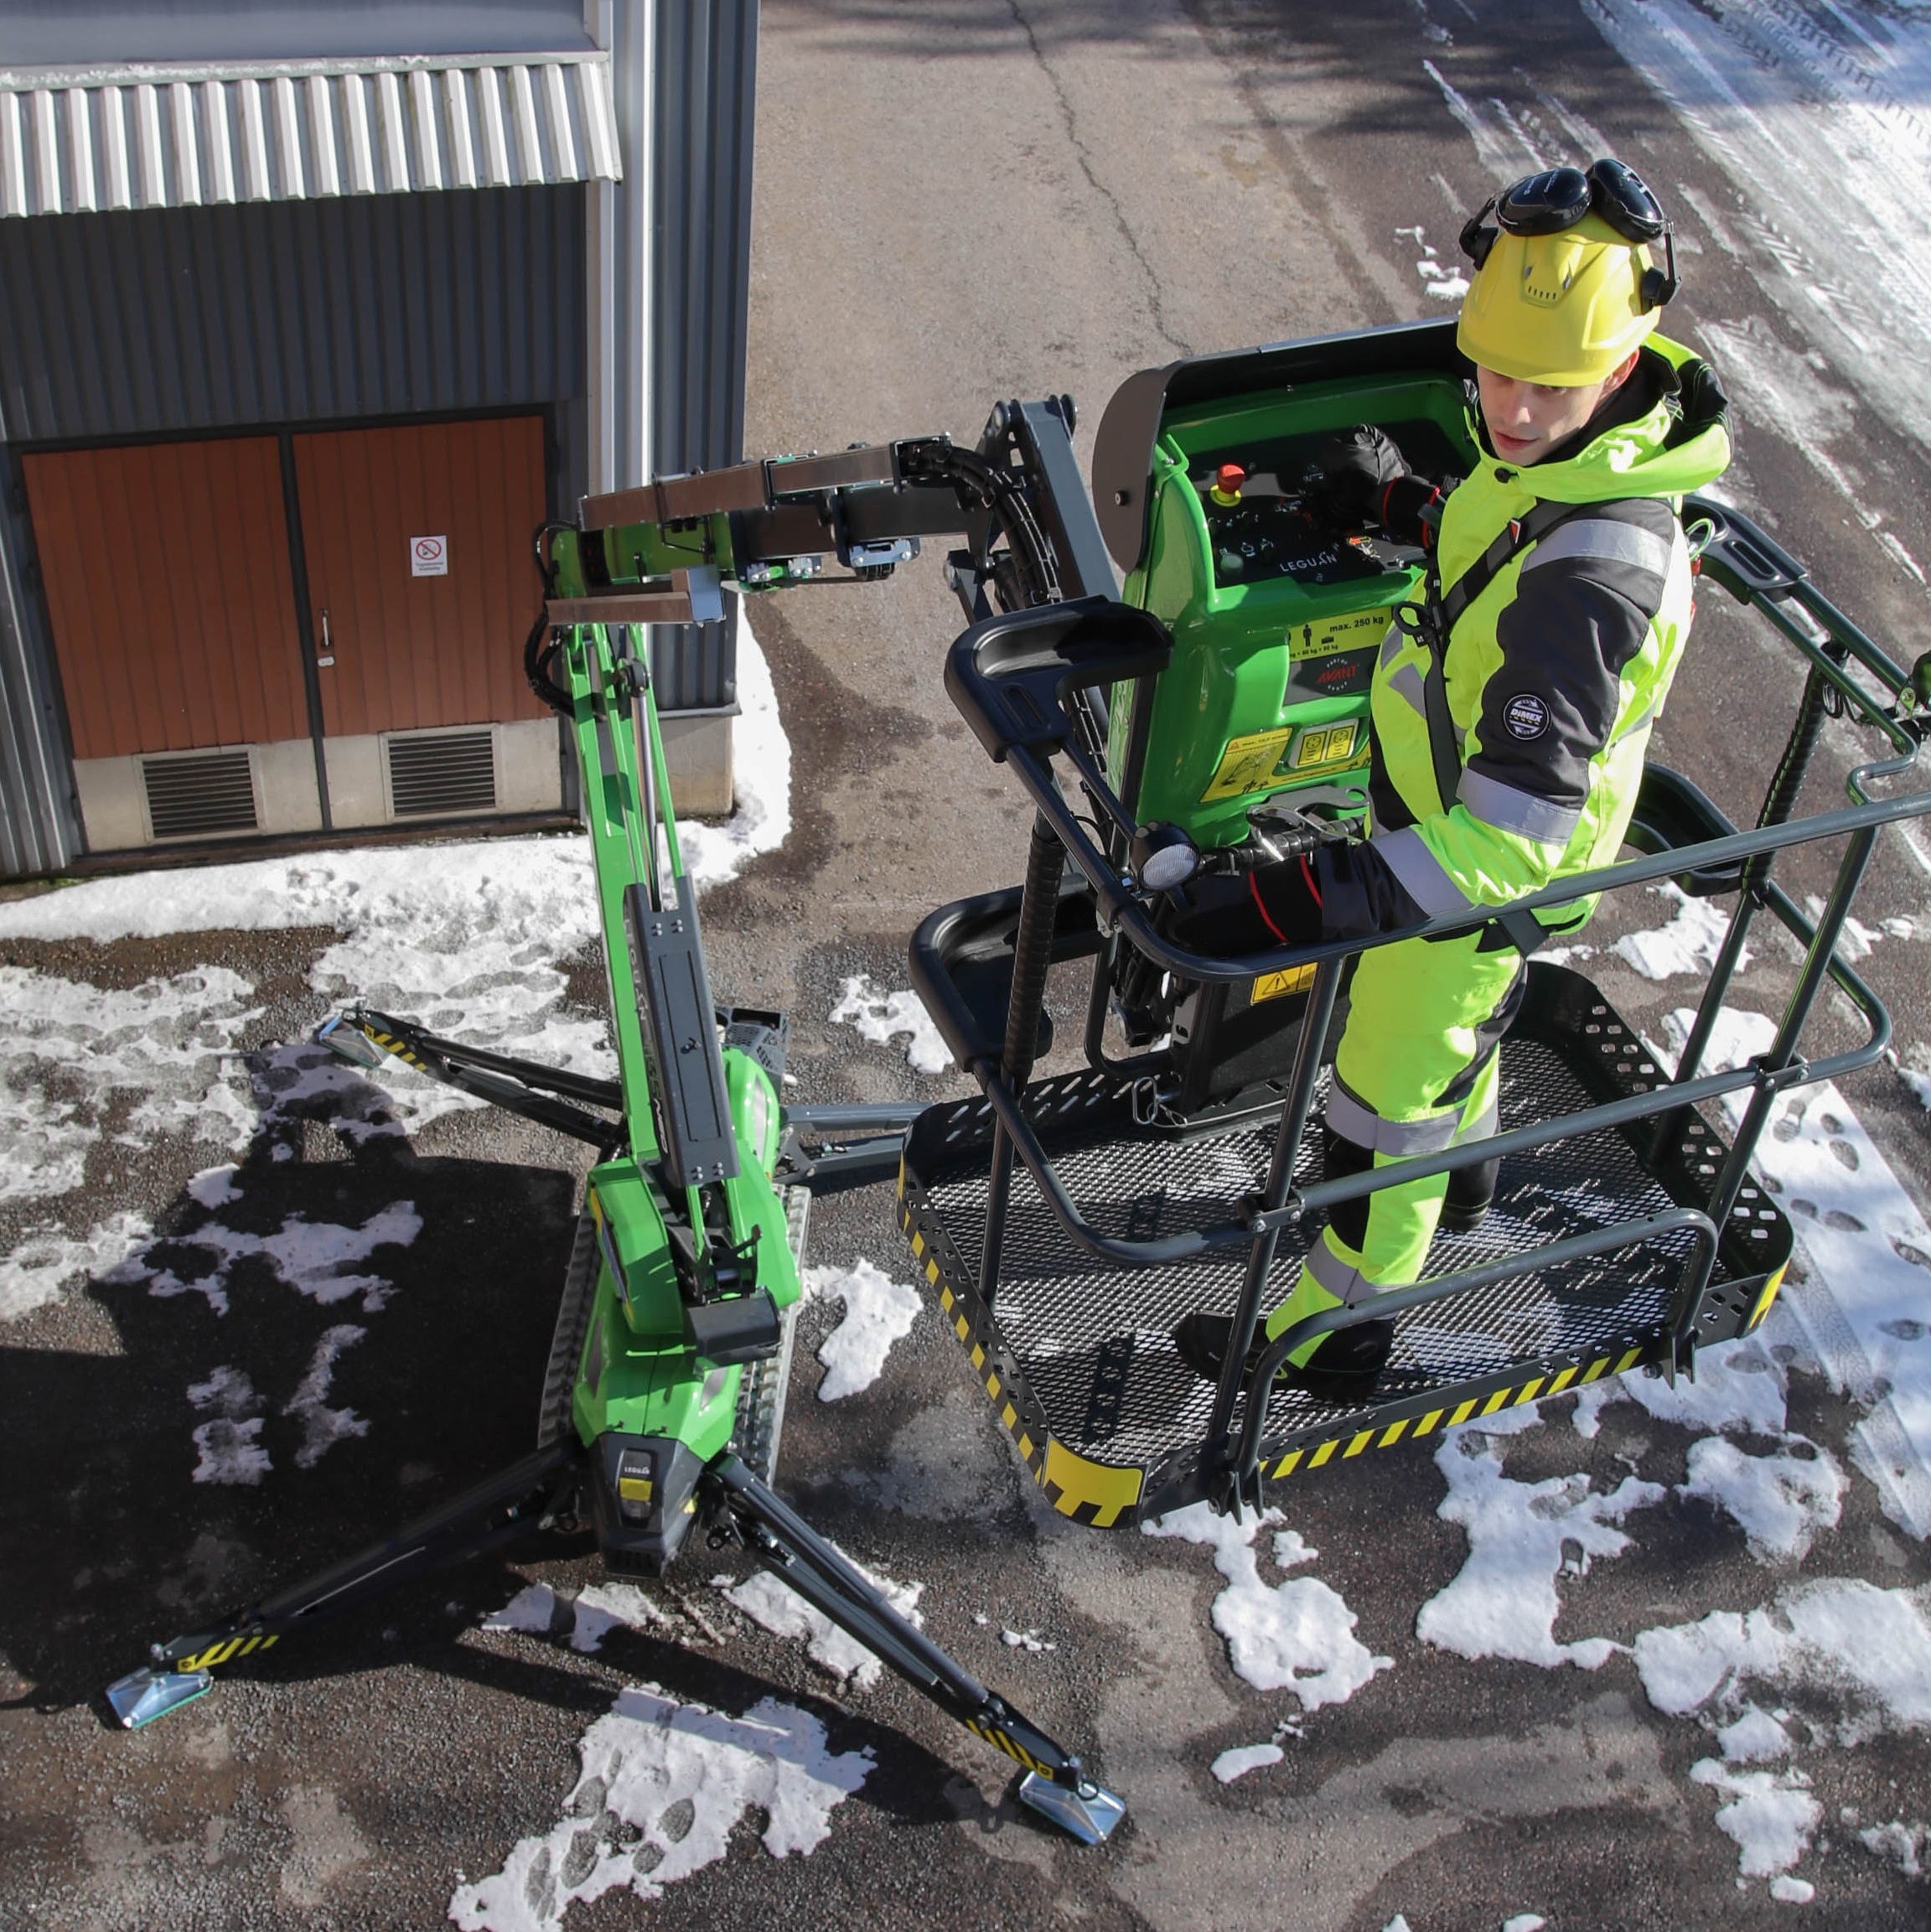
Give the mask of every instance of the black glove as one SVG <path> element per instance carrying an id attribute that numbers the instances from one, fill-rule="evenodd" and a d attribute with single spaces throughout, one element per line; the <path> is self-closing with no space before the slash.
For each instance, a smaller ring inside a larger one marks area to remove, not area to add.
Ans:
<path id="1" fill-rule="evenodd" d="M 1305 491 L 1302 505 L 1318 519 L 1341 530 L 1358 530 L 1380 521 L 1381 503 L 1390 484 L 1409 474 L 1408 467 L 1395 443 L 1380 429 L 1364 423 L 1330 437 L 1322 448 L 1318 477 Z"/>
<path id="2" fill-rule="evenodd" d="M 1310 861 L 1297 857 L 1277 864 L 1235 875 L 1207 874 L 1187 888 L 1187 904 L 1178 908 L 1168 932 L 1178 944 L 1192 950 L 1230 958 L 1286 946 L 1307 947 L 1323 938 L 1322 910 Z"/>

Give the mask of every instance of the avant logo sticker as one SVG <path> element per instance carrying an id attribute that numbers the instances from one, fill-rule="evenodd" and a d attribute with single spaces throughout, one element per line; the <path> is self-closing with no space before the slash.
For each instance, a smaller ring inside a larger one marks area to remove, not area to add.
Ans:
<path id="1" fill-rule="evenodd" d="M 1550 718 L 1548 707 L 1543 699 L 1534 693 L 1518 693 L 1508 701 L 1504 709 L 1504 722 L 1509 733 L 1519 740 L 1530 741 L 1540 738 L 1548 728 Z"/>

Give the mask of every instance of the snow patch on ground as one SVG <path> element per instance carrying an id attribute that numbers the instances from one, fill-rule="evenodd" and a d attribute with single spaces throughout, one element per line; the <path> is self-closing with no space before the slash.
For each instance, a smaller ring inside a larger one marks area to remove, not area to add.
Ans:
<path id="1" fill-rule="evenodd" d="M 1752 1702 L 1746 1704 L 1741 1714 L 1732 1722 L 1719 1727 L 1716 1734 L 1725 1761 L 1732 1763 L 1749 1763 L 1778 1759 L 1790 1755 L 1791 1741 L 1783 1722 L 1773 1714 L 1763 1711 Z"/>
<path id="2" fill-rule="evenodd" d="M 722 1593 L 729 1602 L 771 1634 L 805 1642 L 810 1659 L 834 1678 L 867 1690 L 877 1683 L 883 1666 L 875 1655 L 843 1631 L 770 1572 L 761 1571 Z M 915 1608 L 924 1587 L 919 1582 L 900 1583 L 855 1565 L 911 1623 L 923 1623 Z"/>
<path id="3" fill-rule="evenodd" d="M 226 968 L 210 966 L 146 981 L 131 989 L 106 989 L 18 966 L 0 966 L 0 1199 L 44 1198 L 70 1192 L 82 1185 L 88 1157 L 113 1120 L 118 1142 L 133 1147 L 167 1133 L 234 1148 L 247 1144 L 255 1116 L 235 1059 L 241 1030 L 260 1013 L 248 1006 L 252 984 Z M 51 893 L 0 907 L 0 914 L 54 902 L 64 895 Z"/>
<path id="4" fill-rule="evenodd" d="M 422 1083 L 427 1079 L 398 1060 L 387 1060 L 380 1076 L 343 1059 L 327 1047 L 305 1039 L 268 1047 L 251 1056 L 250 1068 L 259 1116 L 258 1132 L 270 1142 L 271 1158 L 284 1158 L 283 1144 L 292 1147 L 303 1119 L 318 1119 L 356 1147 L 375 1138 L 402 1137 L 406 1132 L 387 1083 L 392 1072 L 401 1083 Z"/>
<path id="5" fill-rule="evenodd" d="M 1695 1380 L 1680 1376 L 1673 1388 L 1666 1380 L 1638 1373 L 1590 1384 L 1578 1392 L 1572 1422 L 1578 1434 L 1592 1441 L 1597 1435 L 1602 1410 L 1618 1402 L 1636 1402 L 1656 1419 L 1700 1432 L 1744 1432 L 1782 1437 L 1787 1422 L 1784 1374 L 1758 1335 L 1698 1352 Z"/>
<path id="6" fill-rule="evenodd" d="M 275 1234 L 263 1235 L 211 1221 L 194 1230 L 153 1240 L 114 1272 L 120 1280 L 146 1279 L 151 1293 L 165 1297 L 194 1292 L 205 1297 L 214 1312 L 225 1315 L 229 1310 L 230 1277 L 238 1263 L 257 1257 L 266 1261 L 282 1282 L 327 1307 L 360 1294 L 364 1313 L 375 1313 L 384 1306 L 393 1289 L 386 1277 L 352 1271 L 382 1246 L 410 1246 L 424 1225 L 412 1201 L 399 1201 L 376 1213 L 360 1228 L 289 1216 Z M 211 1265 L 186 1279 L 158 1258 L 172 1250 L 198 1251 Z"/>
<path id="7" fill-rule="evenodd" d="M 1462 1570 L 1446 1588 L 1421 1606 L 1416 1632 L 1424 1641 L 1467 1657 L 1514 1659 L 1551 1667 L 1570 1662 L 1589 1670 L 1599 1668 L 1619 1646 L 1600 1637 L 1558 1644 L 1551 1632 L 1562 1606 L 1556 1587 L 1558 1576 L 1585 1577 L 1592 1558 L 1618 1556 L 1630 1542 L 1617 1526 L 1631 1511 L 1661 1502 L 1666 1493 L 1659 1485 L 1628 1477 L 1607 1494 L 1597 1491 L 1585 1473 L 1522 1484 L 1507 1477 L 1489 1424 L 1472 1423 L 1448 1432 L 1434 1458 L 1450 1487 L 1437 1514 L 1463 1526 L 1469 1540 L 1469 1555 Z"/>
<path id="8" fill-rule="evenodd" d="M 1204 1545 L 1213 1549 L 1214 1566 L 1228 1582 L 1212 1608 L 1213 1625 L 1228 1642 L 1230 1664 L 1236 1673 L 1259 1691 L 1292 1690 L 1306 1712 L 1345 1702 L 1380 1670 L 1393 1669 L 1393 1659 L 1373 1655 L 1353 1634 L 1358 1619 L 1336 1592 L 1317 1577 L 1293 1578 L 1271 1586 L 1261 1579 L 1254 1541 L 1261 1529 L 1282 1520 L 1277 1510 L 1248 1515 L 1244 1524 L 1214 1514 L 1204 1501 L 1142 1524 L 1143 1533 Z M 1277 1560 L 1286 1565 L 1311 1560 L 1318 1553 L 1307 1547 L 1296 1531 L 1276 1537 Z"/>
<path id="9" fill-rule="evenodd" d="M 1791 1332 L 1794 1318 L 1777 1310 L 1766 1332 L 1699 1353 L 1695 1381 L 1681 1376 L 1675 1384 L 1641 1373 L 1593 1384 L 1579 1392 L 1572 1421 L 1586 1440 L 1597 1436 L 1602 1411 L 1619 1401 L 1639 1404 L 1653 1417 L 1700 1434 L 1689 1448 L 1689 1479 L 1677 1493 L 1711 1501 L 1740 1524 L 1758 1560 L 1802 1560 L 1817 1531 L 1836 1525 L 1847 1481 L 1834 1457 L 1805 1437 L 1786 1431 L 1786 1375 L 1765 1344 L 1771 1335 Z M 1725 1437 L 1734 1433 L 1773 1437 L 1778 1446 L 1766 1454 L 1753 1454 Z"/>
<path id="10" fill-rule="evenodd" d="M 1901 1082 L 1922 1107 L 1931 1113 L 1931 1050 L 1920 1044 L 1912 1049 L 1908 1058 L 1895 1064 L 1895 1070 Z"/>
<path id="11" fill-rule="evenodd" d="M 1867 1409 L 1851 1432 L 1851 1460 L 1876 1484 L 1885 1513 L 1917 1539 L 1931 1536 L 1931 1329 L 1927 1328 L 1925 1303 L 1931 1283 L 1931 1230 L 1838 1088 L 1826 1082 L 1778 1099 L 1758 1149 L 1754 1168 L 1793 1223 L 1807 1268 L 1794 1267 L 1781 1293 L 1830 1383 Z M 1768 1016 L 1727 1007 L 1721 1013 L 1705 1062 L 1708 1070 L 1738 1065 L 1771 1046 L 1776 1027 Z M 1693 1015 L 1682 1008 L 1668 1016 L 1666 1065 L 1687 1035 Z M 1733 1126 L 1742 1110 L 1732 1095 L 1725 1105 Z"/>
<path id="12" fill-rule="evenodd" d="M 1010 1649 L 1022 1649 L 1029 1654 L 1048 1653 L 1057 1650 L 1057 1644 L 1043 1639 L 1037 1628 L 1022 1631 L 1004 1627 L 1000 1634 L 1002 1642 Z"/>
<path id="13" fill-rule="evenodd" d="M 599 1650 L 606 1637 L 614 1629 L 624 1629 L 642 1631 L 673 1622 L 637 1586 L 619 1582 L 588 1586 L 577 1595 L 573 1606 L 574 1618 L 570 1647 L 579 1653 L 593 1654 Z"/>
<path id="14" fill-rule="evenodd" d="M 1931 1826 L 1923 1822 L 1908 1823 L 1899 1820 L 1859 1831 L 1857 1836 L 1866 1848 L 1911 1878 L 1921 1877 L 1925 1874 L 1924 1856 L 1931 1846 Z"/>
<path id="15" fill-rule="evenodd" d="M 623 1690 L 610 1712 L 593 1724 L 577 1746 L 582 1770 L 550 1831 L 520 1841 L 498 1873 L 456 1890 L 448 1915 L 465 1932 L 556 1932 L 572 1902 L 593 1900 L 625 1885 L 646 1901 L 727 1854 L 730 1833 L 748 1811 L 764 1814 L 762 1842 L 771 1856 L 809 1855 L 827 1837 L 836 1806 L 862 1787 L 874 1763 L 869 1749 L 835 1753 L 817 1717 L 770 1697 L 736 1719 L 645 1685 Z"/>
<path id="16" fill-rule="evenodd" d="M 1746 1877 L 1763 1877 L 1785 1872 L 1800 1860 L 1821 1817 L 1821 1806 L 1809 1795 L 1809 1781 L 1801 1771 L 1735 1771 L 1719 1760 L 1706 1758 L 1693 1764 L 1690 1774 L 1694 1782 L 1716 1789 L 1731 1800 L 1717 1810 L 1715 1822 L 1739 1847 L 1739 1871 Z"/>
<path id="17" fill-rule="evenodd" d="M 894 1282 L 862 1256 L 851 1269 L 811 1266 L 804 1271 L 803 1286 L 807 1297 L 838 1299 L 844 1304 L 845 1316 L 820 1348 L 817 1359 L 827 1369 L 818 1389 L 819 1400 L 828 1402 L 863 1391 L 878 1379 L 893 1345 L 911 1331 L 922 1304 L 915 1288 Z"/>
<path id="18" fill-rule="evenodd" d="M 327 1403 L 335 1365 L 342 1353 L 365 1339 L 367 1329 L 355 1324 L 337 1324 L 327 1329 L 318 1340 L 307 1372 L 283 1412 L 302 1422 L 304 1437 L 294 1457 L 298 1468 L 312 1468 L 337 1442 L 367 1434 L 370 1424 L 351 1408 L 332 1408 Z"/>
<path id="19" fill-rule="evenodd" d="M 191 1479 L 199 1483 L 256 1486 L 272 1467 L 269 1455 L 257 1441 L 263 1425 L 260 1399 L 246 1375 L 230 1366 L 216 1367 L 206 1381 L 189 1386 L 189 1401 L 196 1410 L 216 1411 L 211 1418 L 194 1429 L 192 1438 L 199 1455 Z"/>
<path id="20" fill-rule="evenodd" d="M 1792 1584 L 1778 1593 L 1775 1604 L 1744 1613 L 1714 1612 L 1694 1624 L 1649 1629 L 1639 1634 L 1633 1647 L 1637 1667 L 1652 1705 L 1677 1717 L 1742 1705 L 1744 1686 L 1752 1683 L 1788 1696 L 1809 1685 L 1837 1694 L 1848 1703 L 1842 1741 L 1851 1744 L 1873 1730 L 1931 1728 L 1931 1587 L 1886 1590 L 1858 1578 L 1828 1578 Z"/>
<path id="21" fill-rule="evenodd" d="M 116 1213 L 82 1240 L 71 1239 L 54 1228 L 36 1229 L 0 1262 L 0 1321 L 16 1319 L 59 1297 L 66 1285 L 83 1277 L 113 1275 L 148 1242 L 152 1235 L 151 1224 L 135 1214 Z"/>
<path id="22" fill-rule="evenodd" d="M 192 1177 L 187 1184 L 186 1192 L 198 1204 L 211 1210 L 241 1199 L 241 1191 L 234 1181 L 239 1168 L 233 1163 L 225 1163 L 201 1171 Z"/>
<path id="23" fill-rule="evenodd" d="M 1731 922 L 1727 906 L 1714 901 L 1691 898 L 1668 882 L 1648 889 L 1675 902 L 1677 909 L 1670 921 L 1661 928 L 1624 935 L 1615 940 L 1612 950 L 1644 977 L 1656 981 L 1682 974 L 1705 974 L 1714 966 Z M 1752 956 L 1747 945 L 1738 960 L 1737 971 L 1746 970 Z"/>
<path id="24" fill-rule="evenodd" d="M 555 1592 L 550 1584 L 538 1582 L 525 1586 L 504 1608 L 485 1617 L 480 1627 L 485 1630 L 506 1630 L 546 1635 L 554 1621 L 559 1603 Z"/>
<path id="25" fill-rule="evenodd" d="M 1210 1768 L 1213 1776 L 1223 1784 L 1229 1784 L 1250 1772 L 1281 1762 L 1285 1754 L 1279 1745 L 1270 1743 L 1231 1748 L 1221 1753 L 1213 1760 Z"/>
<path id="26" fill-rule="evenodd" d="M 1690 1446 L 1687 1481 L 1678 1494 L 1709 1500 L 1731 1515 L 1745 1531 L 1751 1553 L 1759 1560 L 1802 1561 L 1817 1532 L 1836 1525 L 1847 1481 L 1833 1457 L 1801 1436 L 1789 1435 L 1778 1452 L 1752 1456 L 1722 1437 L 1703 1438 Z"/>
<path id="27" fill-rule="evenodd" d="M 1422 255 L 1414 262 L 1416 272 L 1424 282 L 1424 293 L 1431 298 L 1457 301 L 1467 293 L 1470 284 L 1457 262 L 1442 260 L 1434 245 L 1427 242 L 1421 225 L 1395 230 L 1397 239 L 1411 239 Z"/>
<path id="28" fill-rule="evenodd" d="M 951 1054 L 916 992 L 909 989 L 882 992 L 865 973 L 845 979 L 839 999 L 828 1016 L 831 1023 L 852 1023 L 862 1039 L 883 1047 L 901 1033 L 908 1035 L 906 1058 L 915 1071 L 936 1075 L 952 1065 Z"/>

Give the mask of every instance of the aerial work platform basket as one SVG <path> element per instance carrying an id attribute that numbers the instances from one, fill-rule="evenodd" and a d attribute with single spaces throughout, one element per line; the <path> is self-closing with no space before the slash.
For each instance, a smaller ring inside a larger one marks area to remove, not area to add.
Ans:
<path id="1" fill-rule="evenodd" d="M 1193 1310 L 1235 1315 L 1249 1256 L 1239 1247 L 1130 1270 L 1082 1250 L 1024 1173 L 1007 1196 L 1002 1275 L 990 1306 L 978 1290 L 995 1116 L 983 1098 L 928 1111 L 908 1139 L 899 1213 L 915 1256 L 1021 1454 L 1059 1510 L 1098 1527 L 1128 1525 L 1210 1494 L 1214 1469 L 1201 1458 L 1216 1392 L 1180 1359 L 1171 1331 Z M 1696 1244 L 1694 1225 L 1676 1221 L 1633 1245 L 1535 1266 L 1403 1316 L 1391 1360 L 1365 1401 L 1343 1403 L 1283 1386 L 1270 1392 L 1259 1457 L 1268 1476 L 1286 1476 L 1651 1363 L 1674 1362 L 1682 1333 L 1697 1345 L 1733 1339 L 1762 1318 L 1791 1251 L 1789 1225 L 1753 1180 L 1745 1179 L 1703 1295 L 1681 1293 Z M 1265 1189 L 1277 1124 L 1266 1116 L 1196 1127 L 1135 1120 L 1132 1089 L 1101 1073 L 1079 1071 L 1028 1087 L 1026 1112 L 1067 1190 L 1095 1230 L 1127 1241 L 1210 1228 Z M 1643 1127 L 1605 1127 L 1535 1147 L 1505 1163 L 1494 1205 L 1477 1230 L 1438 1235 L 1430 1258 L 1442 1274 L 1519 1262 L 1556 1243 L 1702 1206 L 1729 1147 L 1694 1115 L 1676 1127 L 1659 1155 Z M 1539 964 L 1504 1054 L 1501 1127 L 1511 1130 L 1654 1090 L 1663 1077 L 1649 1051 L 1578 973 Z M 1282 1230 L 1271 1269 L 1276 1297 L 1291 1287 L 1318 1218 Z M 1315 1147 L 1304 1143 L 1295 1163 L 1297 1188 L 1318 1180 Z"/>
<path id="2" fill-rule="evenodd" d="M 1185 950 L 1171 937 L 1150 864 L 1188 840 L 1207 855 L 1254 835 L 1323 837 L 1364 802 L 1364 646 L 1343 598 L 1381 624 L 1415 560 L 1382 544 L 1338 562 L 1306 536 L 1292 479 L 1313 437 L 1385 389 L 1417 423 L 1447 345 L 1426 329 L 1183 363 L 1130 380 L 1100 424 L 1093 486 L 1101 531 L 1126 585 L 984 617 L 953 645 L 946 686 L 988 755 L 1011 770 L 1036 811 L 1025 885 L 940 908 L 912 940 L 913 981 L 981 1096 L 929 1108 L 906 1138 L 898 1214 L 917 1261 L 1024 1463 L 1061 1513 L 1099 1526 L 1126 1525 L 1192 1501 L 1258 1505 L 1265 1484 L 1633 1369 L 1693 1375 L 1696 1349 L 1749 1333 L 1768 1313 L 1792 1252 L 1792 1229 L 1748 1164 L 1779 1094 L 1872 1064 L 1888 1044 L 1888 1016 L 1838 946 L 1882 826 L 1931 810 L 1913 769 L 1931 708 L 1931 653 L 1907 672 L 1817 590 L 1803 567 L 1735 509 L 1692 497 L 1682 513 L 1701 578 L 1755 611 L 1809 666 L 1803 697 L 1753 830 L 1741 830 L 1686 777 L 1649 767 L 1622 861 L 1505 907 L 1477 908 L 1398 932 L 1230 959 Z M 1337 1178 L 1322 1178 L 1318 1122 L 1352 960 L 1374 945 L 1494 925 L 1529 959 L 1524 1002 L 1501 1047 L 1500 1122 L 1488 1137 Z M 1535 912 L 1663 881 L 1731 906 L 1730 924 L 1673 1070 L 1582 973 L 1531 956 L 1547 936 Z M 1478 1225 L 1437 1232 L 1423 1282 L 1264 1334 L 1331 1209 L 1344 1200 L 1498 1158 L 1499 1188 Z M 1706 1069 L 1708 1049 L 1754 918 L 1768 912 L 1803 956 L 1770 1049 L 1742 1066 Z M 1881 749 L 1848 774 L 1848 807 L 1796 818 L 1797 798 L 1827 715 L 1877 733 Z M 1054 1033 L 1043 997 L 1052 967 L 1090 960 L 1084 1070 L 1033 1078 Z M 1393 1355 L 1376 1375 L 1277 1372 L 1317 1336 L 1393 1315 Z M 1770 875 L 1778 850 L 1828 839 L 1840 848 L 1835 881 L 1820 910 L 1805 911 Z M 1206 479 L 1230 458 L 1269 487 L 1233 538 L 1202 515 Z M 1827 985 L 1864 1035 L 1843 1050 L 1806 1059 L 1804 1031 Z M 1174 1330 L 1196 1313 L 1232 1325 L 1217 1381 L 1189 1365 Z M 1330 604 L 1324 640 L 1293 620 L 1298 599 Z M 1140 804 L 1157 776 L 1173 819 L 1149 826 Z"/>

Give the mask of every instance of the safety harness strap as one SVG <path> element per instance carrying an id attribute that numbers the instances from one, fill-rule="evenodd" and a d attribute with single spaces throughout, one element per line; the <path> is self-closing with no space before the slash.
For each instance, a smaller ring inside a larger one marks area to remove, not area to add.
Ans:
<path id="1" fill-rule="evenodd" d="M 1441 588 L 1437 553 L 1431 541 L 1426 577 L 1427 666 L 1423 676 L 1424 712 L 1434 775 L 1442 811 L 1451 810 L 1459 795 L 1463 767 L 1449 705 L 1445 669 L 1448 644 L 1457 621 L 1517 554 L 1542 540 L 1566 520 L 1595 505 L 1539 500 L 1520 519 L 1513 520 L 1445 593 Z M 1525 960 L 1546 941 L 1550 932 L 1531 914 L 1518 909 L 1502 914 L 1494 922 Z"/>
<path id="2" fill-rule="evenodd" d="M 1543 500 L 1536 503 L 1519 519 L 1513 520 L 1445 593 L 1441 588 L 1438 555 L 1431 541 L 1425 583 L 1428 664 L 1423 676 L 1424 715 L 1428 733 L 1431 764 L 1442 811 L 1451 809 L 1458 795 L 1462 764 L 1448 702 L 1445 667 L 1449 640 L 1462 615 L 1518 553 L 1544 538 L 1566 520 L 1592 505 Z"/>

